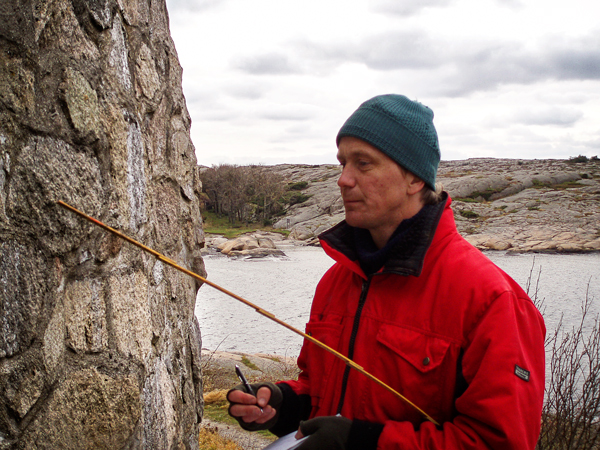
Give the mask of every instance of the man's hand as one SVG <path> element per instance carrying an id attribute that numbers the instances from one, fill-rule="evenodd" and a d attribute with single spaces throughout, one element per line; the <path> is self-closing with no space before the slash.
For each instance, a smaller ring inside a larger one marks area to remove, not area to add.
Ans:
<path id="1" fill-rule="evenodd" d="M 296 450 L 348 450 L 348 440 L 352 424 L 352 420 L 339 416 L 327 416 L 325 417 L 319 417 L 306 421 L 301 422 L 295 438 L 299 439 L 305 436 L 310 436 Z"/>
<path id="2" fill-rule="evenodd" d="M 277 422 L 279 409 L 283 399 L 282 391 L 274 384 L 269 382 L 265 382 L 250 385 L 256 393 L 256 397 L 247 393 L 244 386 L 240 384 L 228 392 L 227 398 L 230 403 L 229 414 L 237 420 L 241 427 L 249 431 L 263 430 L 271 428 Z"/>

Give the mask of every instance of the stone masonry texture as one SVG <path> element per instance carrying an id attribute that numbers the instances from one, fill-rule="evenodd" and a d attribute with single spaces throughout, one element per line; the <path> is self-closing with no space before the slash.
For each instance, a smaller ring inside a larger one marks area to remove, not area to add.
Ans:
<path id="1" fill-rule="evenodd" d="M 181 86 L 182 72 L 170 33 L 165 0 L 9 0 L 0 3 L 0 449 L 198 449 L 198 427 L 203 411 L 200 356 L 201 337 L 194 311 L 197 282 L 55 204 L 64 201 L 162 253 L 189 269 L 205 276 L 200 250 L 204 241 L 198 198 L 201 188 L 194 149 L 190 139 L 190 120 Z"/>

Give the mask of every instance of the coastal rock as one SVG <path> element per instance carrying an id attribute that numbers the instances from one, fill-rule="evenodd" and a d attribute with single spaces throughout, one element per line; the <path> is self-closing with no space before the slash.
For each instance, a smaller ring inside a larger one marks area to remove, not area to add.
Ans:
<path id="1" fill-rule="evenodd" d="M 228 254 L 232 251 L 252 250 L 260 247 L 257 239 L 251 236 L 242 236 L 235 239 L 226 242 L 218 246 L 218 249 L 224 254 Z"/>
<path id="2" fill-rule="evenodd" d="M 190 140 L 190 120 L 181 88 L 181 70 L 170 34 L 165 1 L 119 0 L 57 0 L 46 2 L 3 2 L 0 26 L 0 225 L 0 448 L 198 449 L 198 424 L 203 413 L 200 331 L 194 312 L 197 282 L 57 205 L 56 200 L 64 201 L 153 248 L 201 275 L 205 274 L 200 250 L 204 240 L 199 205 L 201 186 L 193 145 Z"/>
<path id="3" fill-rule="evenodd" d="M 576 252 L 597 251 L 600 237 L 600 162 L 597 158 L 564 160 L 520 160 L 485 158 L 477 158 L 461 161 L 441 161 L 438 172 L 438 180 L 453 199 L 455 218 L 459 232 L 479 249 L 517 252 Z M 318 234 L 344 219 L 343 205 L 336 182 L 342 168 L 332 165 L 311 166 L 283 164 L 268 168 L 279 174 L 289 183 L 308 182 L 302 193 L 309 197 L 306 202 L 290 206 L 273 227 L 290 230 L 290 238 L 314 242 Z"/>
<path id="4" fill-rule="evenodd" d="M 285 256 L 284 252 L 279 250 L 271 238 L 267 237 L 262 233 L 243 235 L 234 239 L 224 241 L 217 244 L 212 244 L 220 252 L 225 255 L 233 257 L 241 257 L 258 258 L 268 256 Z"/>

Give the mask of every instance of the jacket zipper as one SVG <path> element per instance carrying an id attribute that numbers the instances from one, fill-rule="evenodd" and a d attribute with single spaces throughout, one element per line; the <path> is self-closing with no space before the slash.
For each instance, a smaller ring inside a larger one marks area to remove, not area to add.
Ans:
<path id="1" fill-rule="evenodd" d="M 360 322 L 362 312 L 367 296 L 372 277 L 370 275 L 367 280 L 363 282 L 361 293 L 354 320 L 353 327 L 349 343 L 348 354 L 348 358 L 352 361 L 354 350 L 355 342 Z M 336 414 L 341 415 L 342 408 L 344 403 L 348 380 L 351 368 L 349 365 L 346 365 L 343 377 L 342 384 L 341 394 Z"/>

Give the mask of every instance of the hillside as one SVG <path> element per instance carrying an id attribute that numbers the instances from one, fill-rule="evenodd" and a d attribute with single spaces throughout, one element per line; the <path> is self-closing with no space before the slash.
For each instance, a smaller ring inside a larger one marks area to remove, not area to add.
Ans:
<path id="1" fill-rule="evenodd" d="M 452 198 L 458 231 L 478 248 L 519 252 L 575 252 L 600 251 L 600 162 L 596 159 L 578 162 L 574 160 L 526 160 L 479 158 L 459 161 L 441 161 L 437 177 Z M 293 165 L 286 164 L 267 167 L 281 175 L 290 183 L 305 181 L 309 185 L 301 192 L 310 197 L 306 202 L 289 207 L 284 216 L 280 217 L 274 227 L 291 229 L 290 238 L 312 241 L 319 233 L 343 219 L 343 206 L 336 182 L 342 169 L 337 165 Z"/>

